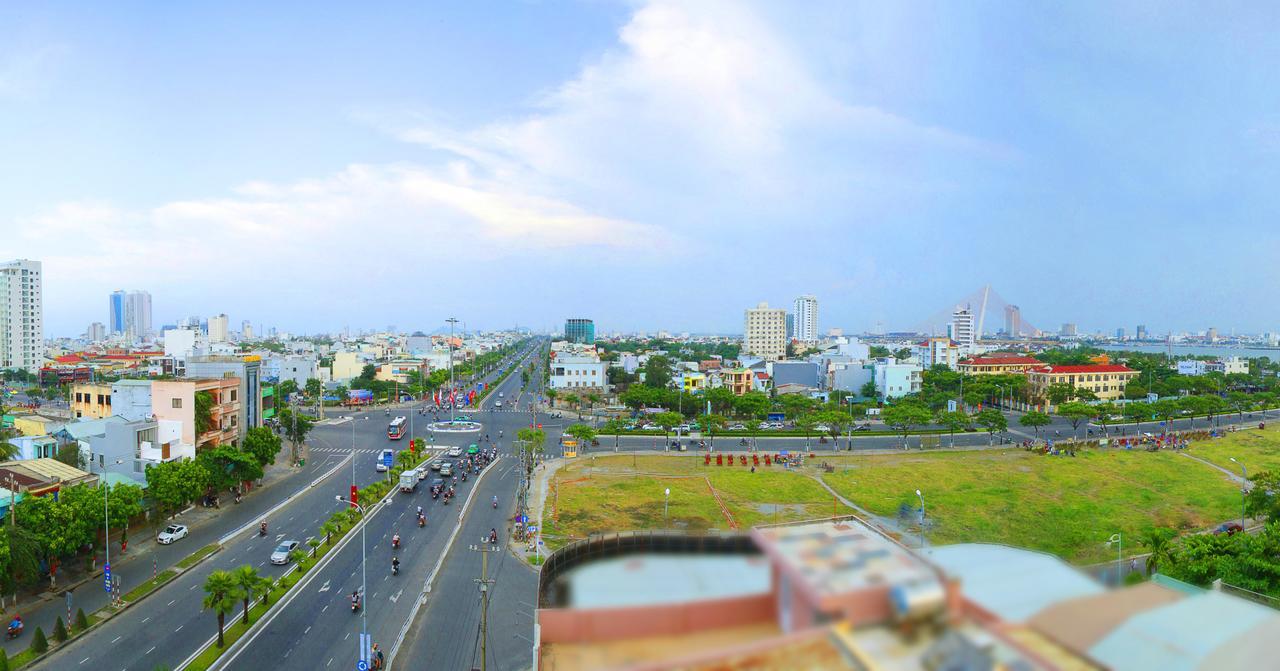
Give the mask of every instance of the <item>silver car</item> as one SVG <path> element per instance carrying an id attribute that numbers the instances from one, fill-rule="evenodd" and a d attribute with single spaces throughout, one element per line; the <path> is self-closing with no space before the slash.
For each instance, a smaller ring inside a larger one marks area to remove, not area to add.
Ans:
<path id="1" fill-rule="evenodd" d="M 270 556 L 270 563 L 274 565 L 286 565 L 290 560 L 290 556 L 291 552 L 299 547 L 299 541 L 293 540 L 286 540 L 279 544 L 275 550 Z"/>

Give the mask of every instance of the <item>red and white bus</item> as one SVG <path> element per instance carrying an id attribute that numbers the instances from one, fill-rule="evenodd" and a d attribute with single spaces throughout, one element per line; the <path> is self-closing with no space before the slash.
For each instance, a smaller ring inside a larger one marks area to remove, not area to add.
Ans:
<path id="1" fill-rule="evenodd" d="M 387 432 L 389 440 L 398 440 L 403 438 L 406 432 L 406 427 L 407 419 L 403 416 L 398 416 L 389 424 Z"/>

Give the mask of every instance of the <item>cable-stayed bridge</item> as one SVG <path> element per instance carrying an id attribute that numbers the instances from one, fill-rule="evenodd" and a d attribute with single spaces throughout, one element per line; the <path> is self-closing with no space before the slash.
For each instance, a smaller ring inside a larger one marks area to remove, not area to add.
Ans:
<path id="1" fill-rule="evenodd" d="M 1014 338 L 1021 336 L 1035 337 L 1041 334 L 1040 330 L 1022 317 L 1021 310 L 1017 305 L 1010 303 L 990 286 L 986 285 L 961 298 L 930 316 L 925 320 L 912 326 L 913 331 L 933 335 L 946 335 L 948 323 L 952 321 L 955 310 L 959 308 L 968 308 L 973 315 L 974 332 L 979 337 L 985 334 L 1005 333 L 1007 337 Z"/>

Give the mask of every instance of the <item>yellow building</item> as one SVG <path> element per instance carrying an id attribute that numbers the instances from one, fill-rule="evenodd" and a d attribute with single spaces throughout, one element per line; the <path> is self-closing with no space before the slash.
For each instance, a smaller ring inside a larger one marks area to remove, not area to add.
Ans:
<path id="1" fill-rule="evenodd" d="M 686 393 L 700 393 L 706 389 L 707 383 L 707 378 L 705 374 L 701 373 L 685 372 L 682 376 L 683 391 Z"/>
<path id="2" fill-rule="evenodd" d="M 80 383 L 71 385 L 70 395 L 71 399 L 71 407 L 74 417 L 98 419 L 112 416 L 111 399 L 111 388 L 110 384 L 90 383 Z"/>
<path id="3" fill-rule="evenodd" d="M 1032 369 L 1027 372 L 1029 392 L 1033 398 L 1045 400 L 1048 387 L 1054 384 L 1065 384 L 1077 389 L 1087 389 L 1093 392 L 1099 400 L 1116 400 L 1124 397 L 1125 386 L 1140 373 L 1123 365 L 1113 364 L 1104 365 L 1093 364 L 1089 365 L 1076 365 L 1048 366 Z"/>
<path id="4" fill-rule="evenodd" d="M 50 435 L 64 424 L 65 420 L 50 418 L 34 414 L 18 415 L 14 417 L 14 428 L 23 436 L 39 436 Z"/>
<path id="5" fill-rule="evenodd" d="M 970 375 L 984 375 L 1025 374 L 1028 370 L 1044 366 L 1044 362 L 1029 356 L 998 354 L 974 357 L 960 361 L 956 367 L 959 372 Z"/>
<path id="6" fill-rule="evenodd" d="M 754 378 L 753 373 L 750 369 L 739 368 L 737 369 L 726 369 L 721 372 L 722 386 L 728 389 L 736 395 L 744 395 L 753 390 Z"/>

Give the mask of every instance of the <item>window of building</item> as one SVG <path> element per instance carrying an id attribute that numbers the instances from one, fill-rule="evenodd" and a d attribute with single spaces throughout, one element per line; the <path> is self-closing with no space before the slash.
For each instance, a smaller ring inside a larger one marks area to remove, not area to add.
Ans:
<path id="1" fill-rule="evenodd" d="M 178 398 L 172 398 L 171 401 L 171 408 L 178 409 L 182 408 L 182 402 L 181 404 L 182 399 Z"/>
<path id="2" fill-rule="evenodd" d="M 232 389 L 230 393 L 230 401 L 234 403 L 237 399 L 237 390 Z"/>

